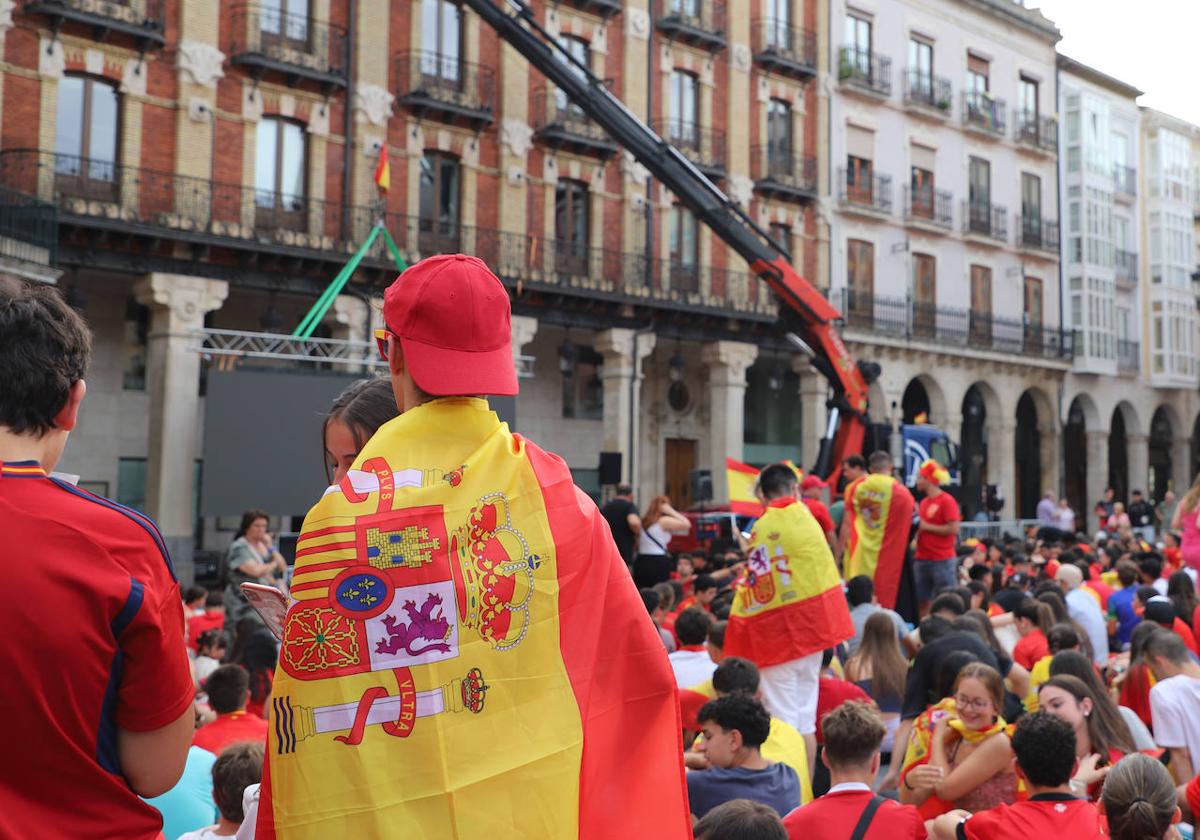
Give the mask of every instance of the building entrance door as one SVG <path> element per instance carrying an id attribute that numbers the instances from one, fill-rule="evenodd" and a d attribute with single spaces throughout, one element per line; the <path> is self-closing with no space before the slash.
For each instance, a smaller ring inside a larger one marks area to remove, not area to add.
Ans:
<path id="1" fill-rule="evenodd" d="M 693 439 L 668 438 L 665 442 L 665 470 L 666 486 L 665 491 L 671 500 L 671 504 L 679 511 L 687 511 L 693 503 L 690 480 L 690 473 L 696 466 L 697 441 Z"/>

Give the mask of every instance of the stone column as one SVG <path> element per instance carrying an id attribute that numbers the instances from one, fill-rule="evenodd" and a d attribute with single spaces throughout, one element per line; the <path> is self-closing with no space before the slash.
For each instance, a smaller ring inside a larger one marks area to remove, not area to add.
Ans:
<path id="1" fill-rule="evenodd" d="M 180 581 L 186 585 L 193 580 L 192 553 L 193 547 L 194 477 L 199 419 L 200 354 L 190 347 L 192 332 L 202 328 L 205 315 L 221 306 L 228 294 L 227 282 L 183 275 L 152 273 L 143 277 L 134 288 L 138 302 L 150 308 L 151 316 L 148 344 L 148 387 L 151 403 L 146 484 L 147 513 L 155 520 L 167 543 Z"/>
<path id="2" fill-rule="evenodd" d="M 1086 431 L 1087 483 L 1085 505 L 1087 509 L 1083 511 L 1076 511 L 1077 523 L 1086 520 L 1089 532 L 1094 534 L 1101 526 L 1094 512 L 1095 504 L 1102 499 L 1104 491 L 1108 485 L 1108 432 L 1104 430 Z"/>
<path id="3" fill-rule="evenodd" d="M 1187 491 L 1193 480 L 1190 461 L 1191 441 L 1188 436 L 1181 436 L 1173 439 L 1171 449 L 1171 466 L 1172 488 L 1179 497 Z"/>
<path id="4" fill-rule="evenodd" d="M 635 347 L 635 331 L 627 328 L 612 328 L 596 334 L 595 349 L 605 360 L 602 368 L 604 437 L 603 450 L 621 452 L 621 481 L 631 484 L 631 439 L 635 445 L 640 436 L 634 424 L 640 416 L 640 397 L 643 377 L 642 363 L 653 351 L 657 336 L 651 333 L 637 334 Z"/>
<path id="5" fill-rule="evenodd" d="M 1061 495 L 1060 479 L 1063 457 L 1061 441 L 1057 428 L 1053 422 L 1038 426 L 1040 445 L 1041 484 L 1038 489 L 1038 499 L 1040 499 L 1044 490 L 1048 488 L 1053 489 L 1055 493 Z"/>
<path id="6" fill-rule="evenodd" d="M 800 406 L 801 418 L 800 465 L 807 469 L 815 463 L 827 423 L 828 411 L 826 405 L 828 397 L 828 385 L 823 376 L 813 369 L 807 358 L 800 356 L 793 356 L 793 369 L 800 377 Z"/>
<path id="7" fill-rule="evenodd" d="M 1016 482 L 1015 477 L 1015 424 L 1011 422 L 1002 422 L 988 425 L 987 472 L 988 483 L 998 485 L 1003 493 L 1004 507 L 996 515 L 1002 519 L 1011 517 L 1015 515 L 1014 499 Z"/>
<path id="8" fill-rule="evenodd" d="M 714 500 L 720 502 L 729 498 L 724 465 L 726 456 L 742 460 L 744 445 L 744 398 L 746 386 L 746 371 L 758 356 L 758 346 L 750 344 L 728 341 L 717 341 L 705 344 L 702 349 L 701 359 L 708 367 L 710 415 L 709 446 L 707 465 L 712 472 Z"/>
<path id="9" fill-rule="evenodd" d="M 1126 457 L 1128 470 L 1127 483 L 1128 490 L 1139 489 L 1145 494 L 1149 494 L 1148 482 L 1149 474 L 1149 436 L 1144 434 L 1126 434 L 1127 453 Z"/>

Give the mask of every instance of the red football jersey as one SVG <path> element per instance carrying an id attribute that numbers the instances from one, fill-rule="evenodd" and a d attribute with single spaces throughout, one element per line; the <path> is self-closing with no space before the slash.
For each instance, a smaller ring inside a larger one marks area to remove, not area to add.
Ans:
<path id="1" fill-rule="evenodd" d="M 1098 809 L 1089 802 L 1066 795 L 1042 794 L 1012 805 L 1001 805 L 975 814 L 959 826 L 957 836 L 966 840 L 1028 840 L 1039 837 L 1059 837 L 1074 840 L 1088 840 L 1105 837 Z"/>
<path id="2" fill-rule="evenodd" d="M 104 836 L 151 840 L 162 830 L 161 814 L 134 794 L 122 774 L 117 754 L 117 731 L 151 731 L 177 720 L 192 705 L 194 692 L 185 647 L 183 605 L 163 539 L 152 522 L 136 512 L 49 477 L 35 462 L 0 464 L 0 528 L 5 575 L 0 602 L 8 633 L 0 652 L 0 669 L 8 689 L 0 693 L 0 715 L 7 732 L 0 762 L 0 837 L 58 838 Z"/>
<path id="3" fill-rule="evenodd" d="M 944 491 L 935 497 L 925 497 L 919 504 L 919 516 L 922 521 L 932 524 L 943 525 L 961 520 L 961 513 L 957 502 L 950 493 Z M 937 534 L 919 529 L 916 540 L 916 557 L 920 560 L 942 560 L 955 558 L 957 536 L 953 534 Z"/>

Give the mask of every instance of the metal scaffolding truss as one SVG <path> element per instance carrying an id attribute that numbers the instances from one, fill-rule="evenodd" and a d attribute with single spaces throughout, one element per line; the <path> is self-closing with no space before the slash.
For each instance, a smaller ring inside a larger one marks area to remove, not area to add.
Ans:
<path id="1" fill-rule="evenodd" d="M 255 359 L 340 365 L 355 368 L 385 369 L 386 363 L 379 357 L 375 342 L 371 342 L 324 338 L 300 338 L 288 335 L 246 331 L 211 329 L 202 329 L 192 333 L 190 349 L 202 354 L 221 368 L 236 366 L 239 360 Z M 514 357 L 519 378 L 532 378 L 534 357 L 522 355 Z"/>

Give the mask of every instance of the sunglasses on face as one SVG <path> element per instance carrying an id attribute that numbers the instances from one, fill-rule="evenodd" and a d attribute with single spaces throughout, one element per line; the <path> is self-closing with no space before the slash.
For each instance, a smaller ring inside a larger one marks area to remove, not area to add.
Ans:
<path id="1" fill-rule="evenodd" d="M 388 361 L 388 339 L 395 334 L 386 328 L 376 328 L 373 332 L 380 358 L 385 361 Z"/>

